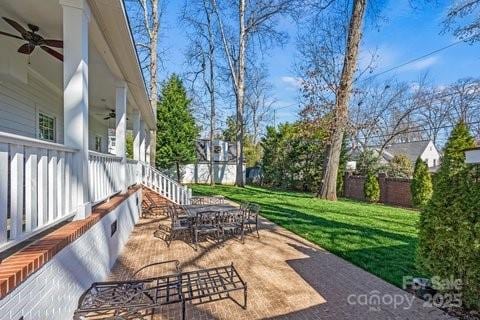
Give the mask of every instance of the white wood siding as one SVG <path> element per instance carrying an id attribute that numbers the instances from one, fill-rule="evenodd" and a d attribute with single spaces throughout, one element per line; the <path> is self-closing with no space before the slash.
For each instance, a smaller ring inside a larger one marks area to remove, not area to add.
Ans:
<path id="1" fill-rule="evenodd" d="M 38 127 L 37 122 L 38 112 L 42 112 L 55 117 L 56 121 L 56 143 L 63 143 L 63 112 L 62 103 L 60 97 L 47 87 L 43 85 L 40 81 L 29 75 L 28 84 L 12 79 L 4 80 L 0 81 L 0 131 L 16 134 L 33 138 L 38 138 Z"/>
<path id="2" fill-rule="evenodd" d="M 29 75 L 27 84 L 10 77 L 0 77 L 0 131 L 15 134 L 32 138 L 38 138 L 38 113 L 41 112 L 51 116 L 55 117 L 56 133 L 56 143 L 63 143 L 63 110 L 61 97 L 49 87 L 44 85 L 34 77 Z M 106 153 L 108 148 L 108 129 L 107 122 L 103 123 L 91 116 L 89 118 L 89 148 L 94 151 L 95 143 L 95 136 L 102 136 L 102 147 L 101 152 Z"/>
<path id="3" fill-rule="evenodd" d="M 421 155 L 421 159 L 427 162 L 428 167 L 432 167 L 437 166 L 440 164 L 440 155 L 438 151 L 432 141 L 431 140 Z"/>

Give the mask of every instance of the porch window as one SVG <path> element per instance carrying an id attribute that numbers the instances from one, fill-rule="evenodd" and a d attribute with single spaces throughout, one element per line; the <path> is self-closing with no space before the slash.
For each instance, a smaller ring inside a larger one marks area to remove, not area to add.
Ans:
<path id="1" fill-rule="evenodd" d="M 38 121 L 38 125 L 39 139 L 55 142 L 56 131 L 55 128 L 55 118 L 47 115 L 43 113 L 39 113 Z"/>
<path id="2" fill-rule="evenodd" d="M 102 137 L 100 136 L 95 136 L 95 151 L 100 152 L 101 152 L 102 146 Z"/>

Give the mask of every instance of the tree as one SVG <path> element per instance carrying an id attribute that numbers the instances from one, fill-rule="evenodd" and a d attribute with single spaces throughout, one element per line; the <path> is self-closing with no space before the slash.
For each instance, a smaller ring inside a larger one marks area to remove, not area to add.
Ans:
<path id="1" fill-rule="evenodd" d="M 412 201 L 414 206 L 422 208 L 427 204 L 430 199 L 432 195 L 433 189 L 431 176 L 428 170 L 428 167 L 425 161 L 423 161 L 420 157 L 416 160 L 411 187 Z"/>
<path id="2" fill-rule="evenodd" d="M 169 169 L 172 165 L 176 165 L 177 179 L 180 183 L 181 178 L 180 171 L 180 164 L 185 164 L 195 160 L 196 153 L 195 144 L 199 133 L 197 128 L 191 111 L 189 107 L 190 101 L 187 96 L 186 91 L 180 78 L 174 74 L 167 81 L 164 85 L 161 92 L 161 99 L 158 105 L 157 116 L 157 142 L 156 165 L 159 167 Z"/>
<path id="3" fill-rule="evenodd" d="M 410 160 L 406 155 L 402 154 L 398 154 L 393 157 L 388 164 L 387 168 L 387 172 L 388 176 L 394 177 L 405 178 L 409 178 L 412 176 L 414 169 L 413 171 L 413 166 L 411 161 Z"/>
<path id="4" fill-rule="evenodd" d="M 245 98 L 245 122 L 247 130 L 246 130 L 253 138 L 253 144 L 256 145 L 260 142 L 260 136 L 263 132 L 264 124 L 270 120 L 273 107 L 277 101 L 272 95 L 272 86 L 268 81 L 268 74 L 266 70 L 263 66 L 258 67 L 253 65 L 247 74 Z"/>
<path id="5" fill-rule="evenodd" d="M 126 137 L 126 155 L 128 159 L 133 159 L 133 143 L 134 141 L 132 132 L 128 131 Z"/>
<path id="6" fill-rule="evenodd" d="M 336 188 L 341 149 L 347 121 L 348 117 L 348 105 L 351 92 L 352 82 L 358 58 L 359 46 L 361 38 L 361 30 L 366 8 L 366 0 L 354 0 L 348 32 L 347 42 L 340 82 L 335 102 L 331 144 L 329 149 L 321 192 L 321 197 L 330 200 L 337 200 Z"/>
<path id="7" fill-rule="evenodd" d="M 225 7 L 221 8 L 218 4 L 216 0 L 211 0 L 219 28 L 221 40 L 223 45 L 225 59 L 235 95 L 236 109 L 236 148 L 237 152 L 236 163 L 236 186 L 244 186 L 243 171 L 243 164 L 244 118 L 245 94 L 246 69 L 248 61 L 248 55 L 253 53 L 252 41 L 256 39 L 262 44 L 267 45 L 277 40 L 281 40 L 283 34 L 277 31 L 277 20 L 279 16 L 292 12 L 296 7 L 296 0 L 283 0 L 255 1 L 239 0 L 233 10 L 233 15 L 237 18 L 235 27 L 228 27 L 224 22 L 224 16 L 227 15 Z"/>
<path id="8" fill-rule="evenodd" d="M 190 42 L 190 49 L 187 55 L 187 59 L 189 63 L 194 69 L 194 76 L 192 80 L 195 91 L 197 82 L 199 75 L 201 79 L 200 89 L 202 97 L 207 92 L 209 103 L 209 127 L 210 155 L 214 155 L 214 139 L 216 127 L 216 103 L 217 89 L 216 80 L 217 62 L 216 55 L 217 43 L 215 37 L 216 29 L 214 23 L 214 14 L 211 0 L 198 0 L 186 2 L 183 16 L 183 20 L 194 30 L 189 34 Z M 214 157 L 210 156 L 209 167 L 210 185 L 215 185 L 214 172 Z"/>
<path id="9" fill-rule="evenodd" d="M 472 43 L 480 40 L 480 0 L 455 0 L 448 10 L 447 15 L 443 22 L 444 24 L 445 31 L 451 31 L 458 38 Z"/>
<path id="10" fill-rule="evenodd" d="M 158 88 L 159 84 L 158 77 L 158 73 L 160 58 L 159 45 L 160 25 L 160 21 L 164 11 L 164 3 L 159 0 L 130 0 L 126 3 L 128 12 L 133 13 L 134 19 L 130 19 L 135 39 L 135 43 L 141 59 L 140 63 L 143 71 L 146 71 L 148 76 L 147 78 L 149 85 L 149 96 L 152 109 L 155 115 L 157 110 L 158 94 Z M 156 150 L 156 135 L 152 132 L 151 139 L 151 150 Z M 151 162 L 153 163 L 156 157 L 155 152 L 151 152 Z"/>
<path id="11" fill-rule="evenodd" d="M 380 186 L 378 181 L 377 174 L 373 172 L 369 172 L 366 177 L 365 179 L 364 186 L 364 195 L 366 200 L 370 202 L 375 203 L 379 201 L 380 199 Z"/>
<path id="12" fill-rule="evenodd" d="M 480 234 L 478 233 L 480 217 L 480 197 L 478 177 L 478 170 L 475 166 L 466 164 L 464 150 L 473 147 L 475 143 L 466 124 L 461 121 L 452 131 L 444 150 L 444 155 L 441 166 L 434 179 L 433 196 L 421 213 L 419 227 L 418 263 L 427 272 L 442 279 L 460 279 L 462 283 L 462 303 L 468 308 L 475 308 L 480 309 L 480 303 L 478 299 L 478 292 L 480 292 Z"/>

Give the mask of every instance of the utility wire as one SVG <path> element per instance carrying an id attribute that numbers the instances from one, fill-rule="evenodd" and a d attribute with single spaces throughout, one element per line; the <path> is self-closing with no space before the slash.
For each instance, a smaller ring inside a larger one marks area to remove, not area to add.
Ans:
<path id="1" fill-rule="evenodd" d="M 359 79 L 360 82 L 366 81 L 375 78 L 379 76 L 390 72 L 408 65 L 422 60 L 428 57 L 455 46 L 459 44 L 464 43 L 470 39 L 471 38 L 466 38 L 468 39 L 459 40 L 443 47 L 436 49 L 421 56 L 412 59 L 383 71 L 362 79 Z"/>
<path id="2" fill-rule="evenodd" d="M 398 135 L 401 135 L 411 133 L 417 133 L 427 131 L 431 130 L 430 129 L 422 128 L 424 129 L 412 130 L 408 130 L 400 132 Z M 368 136 L 366 137 L 370 139 L 373 138 L 381 138 L 390 137 L 393 135 L 391 134 L 382 134 L 384 135 Z M 456 125 L 443 125 L 445 126 L 441 126 L 433 128 L 432 129 L 438 130 L 450 128 L 454 127 Z M 468 126 L 474 125 L 476 124 L 480 124 L 480 121 L 473 121 L 475 122 L 464 123 Z M 412 127 L 415 128 L 417 127 Z"/>

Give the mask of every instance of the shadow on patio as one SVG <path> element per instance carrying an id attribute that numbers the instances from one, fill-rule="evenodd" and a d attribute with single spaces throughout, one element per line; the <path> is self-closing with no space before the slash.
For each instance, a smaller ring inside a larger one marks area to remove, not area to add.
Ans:
<path id="1" fill-rule="evenodd" d="M 412 299 L 407 293 L 333 255 L 311 244 L 290 232 L 262 218 L 262 227 L 259 238 L 249 234 L 244 244 L 234 238 L 221 243 L 203 242 L 197 251 L 182 240 L 173 241 L 169 249 L 164 241 L 155 235 L 160 225 L 167 222 L 161 219 L 142 219 L 133 232 L 123 252 L 112 269 L 111 280 L 123 280 L 131 278 L 134 271 L 149 263 L 176 259 L 180 261 L 183 271 L 227 265 L 233 262 L 238 271 L 248 285 L 248 309 L 244 310 L 230 300 L 226 300 L 194 306 L 187 304 L 187 319 L 444 319 L 438 309 L 424 308 L 422 301 L 415 300 L 409 309 L 405 309 L 403 305 L 395 308 L 391 305 L 369 307 L 364 305 L 349 303 L 348 297 L 353 294 L 357 296 L 377 290 L 379 294 L 406 295 Z M 180 306 L 172 305 L 156 311 L 154 319 L 180 319 Z M 238 301 L 242 301 L 241 293 L 233 293 L 233 298 Z"/>

